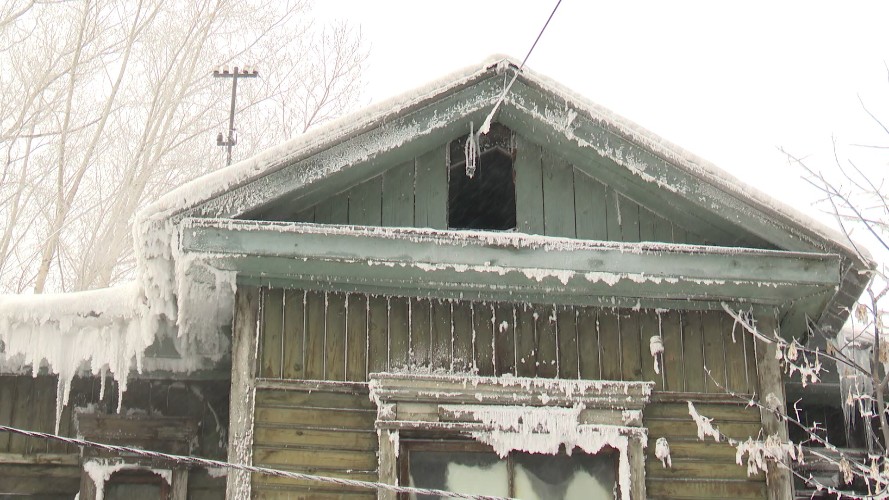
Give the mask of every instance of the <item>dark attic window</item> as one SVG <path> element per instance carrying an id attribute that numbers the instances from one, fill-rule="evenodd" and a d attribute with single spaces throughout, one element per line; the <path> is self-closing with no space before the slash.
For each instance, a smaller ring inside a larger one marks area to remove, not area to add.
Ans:
<path id="1" fill-rule="evenodd" d="M 515 180 L 513 164 L 515 150 L 512 131 L 501 125 L 496 123 L 491 125 L 489 133 L 481 136 L 478 146 L 478 154 L 474 171 L 467 169 L 465 149 L 468 135 L 451 142 L 449 149 L 449 165 L 448 228 L 455 229 L 498 230 L 512 230 L 516 228 L 516 213 Z"/>

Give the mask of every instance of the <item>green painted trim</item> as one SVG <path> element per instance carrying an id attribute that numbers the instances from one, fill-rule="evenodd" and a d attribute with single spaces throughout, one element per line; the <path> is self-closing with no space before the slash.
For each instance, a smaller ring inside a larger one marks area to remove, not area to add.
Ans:
<path id="1" fill-rule="evenodd" d="M 677 301 L 726 301 L 780 305 L 836 286 L 839 280 L 839 259 L 836 255 L 643 243 L 615 243 L 591 242 L 509 233 L 498 234 L 394 228 L 377 228 L 291 223 L 263 224 L 247 221 L 208 219 L 191 219 L 185 222 L 181 238 L 182 250 L 204 256 L 214 267 L 236 271 L 242 278 L 279 279 L 310 284 L 331 283 L 346 290 L 415 295 L 445 294 L 504 300 L 542 298 L 544 303 L 587 303 L 590 296 Z"/>

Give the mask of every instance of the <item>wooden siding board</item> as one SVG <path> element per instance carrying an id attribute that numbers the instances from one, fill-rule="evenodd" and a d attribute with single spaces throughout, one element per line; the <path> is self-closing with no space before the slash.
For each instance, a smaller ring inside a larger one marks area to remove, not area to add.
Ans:
<path id="1" fill-rule="evenodd" d="M 15 396 L 13 406 L 13 411 L 11 417 L 13 427 L 28 429 L 32 423 L 31 408 L 34 403 L 33 399 L 34 395 L 34 378 L 30 377 L 15 377 Z M 28 445 L 29 438 L 18 434 L 14 434 L 10 436 L 9 445 L 9 451 L 13 453 L 27 453 Z"/>
<path id="2" fill-rule="evenodd" d="M 669 221 L 658 215 L 655 215 L 654 227 L 655 241 L 665 242 L 670 243 L 675 242 L 673 235 L 673 224 Z"/>
<path id="3" fill-rule="evenodd" d="M 367 380 L 368 327 L 367 322 L 367 316 L 368 300 L 366 294 L 348 294 L 346 342 L 346 380 L 362 382 Z"/>
<path id="4" fill-rule="evenodd" d="M 656 227 L 657 219 L 656 215 L 646 208 L 640 205 L 639 208 L 639 241 L 647 241 L 651 242 L 658 241 L 656 234 Z"/>
<path id="5" fill-rule="evenodd" d="M 696 311 L 688 311 L 683 314 L 683 363 L 685 367 L 686 387 L 686 391 L 691 392 L 704 392 L 706 385 L 706 377 L 704 372 L 704 368 L 702 324 L 702 316 L 700 312 Z"/>
<path id="6" fill-rule="evenodd" d="M 416 158 L 415 191 L 415 214 L 414 223 L 415 227 L 425 227 L 437 229 L 448 229 L 448 212 L 447 203 L 448 191 L 447 168 L 447 145 L 442 145 Z"/>
<path id="7" fill-rule="evenodd" d="M 610 241 L 622 241 L 621 224 L 621 215 L 619 201 L 620 196 L 611 186 L 605 185 L 605 198 L 607 206 L 605 215 L 606 217 L 606 239 Z"/>
<path id="8" fill-rule="evenodd" d="M 516 189 L 517 231 L 531 234 L 544 234 L 544 218 L 543 177 L 541 165 L 541 148 L 535 144 L 520 136 L 516 136 L 516 158 L 514 163 Z"/>
<path id="9" fill-rule="evenodd" d="M 414 227 L 414 187 L 415 165 L 413 160 L 399 165 L 385 172 L 382 177 L 382 225 L 388 227 Z"/>
<path id="10" fill-rule="evenodd" d="M 601 359 L 600 357 L 602 378 L 606 380 L 621 380 L 622 374 L 622 354 L 618 313 L 614 310 L 603 309 L 598 312 L 598 320 L 597 324 L 599 336 Z"/>
<path id="11" fill-rule="evenodd" d="M 558 306 L 556 312 L 557 316 L 556 320 L 558 343 L 558 377 L 566 379 L 578 379 L 580 371 L 577 332 L 577 313 L 574 307 Z"/>
<path id="12" fill-rule="evenodd" d="M 16 377 L 12 376 L 0 375 L 0 424 L 7 425 L 13 425 L 12 418 L 15 405 L 15 393 Z M 10 443 L 10 433 L 2 432 L 0 435 L 0 452 L 8 452 Z"/>
<path id="13" fill-rule="evenodd" d="M 722 318 L 726 314 L 720 311 L 707 311 L 702 313 L 702 329 L 704 348 L 705 386 L 706 392 L 711 393 L 725 392 L 727 388 L 726 379 L 726 365 L 729 361 L 726 356 L 725 346 L 723 345 Z"/>
<path id="14" fill-rule="evenodd" d="M 618 201 L 620 213 L 621 240 L 625 242 L 640 242 L 640 236 L 639 205 L 633 201 L 623 196 L 618 196 Z"/>
<path id="15" fill-rule="evenodd" d="M 282 377 L 282 364 L 283 348 L 282 341 L 284 314 L 284 291 L 280 289 L 265 289 L 263 298 L 261 355 L 260 360 L 260 377 L 277 378 Z"/>
<path id="16" fill-rule="evenodd" d="M 353 187 L 349 192 L 348 217 L 348 223 L 356 225 L 376 226 L 380 226 L 382 222 L 382 176 L 377 176 Z"/>
<path id="17" fill-rule="evenodd" d="M 660 336 L 660 323 L 658 314 L 652 310 L 644 310 L 640 312 L 640 320 L 639 318 L 640 329 L 642 369 L 642 380 L 647 381 L 653 381 L 656 383 L 654 390 L 664 390 L 663 375 L 662 364 L 662 358 L 657 359 L 659 369 L 655 371 L 655 358 L 651 356 L 650 343 L 652 337 L 656 336 Z"/>
<path id="18" fill-rule="evenodd" d="M 301 290 L 286 290 L 284 294 L 284 305 L 283 344 L 284 348 L 283 365 L 283 378 L 296 379 L 304 378 L 306 328 L 305 321 L 305 292 Z"/>
<path id="19" fill-rule="evenodd" d="M 320 380 L 324 378 L 325 334 L 326 321 L 325 292 L 309 291 L 306 294 L 306 342 L 305 365 L 305 379 Z"/>
<path id="20" fill-rule="evenodd" d="M 368 373 L 383 372 L 389 370 L 388 305 L 387 297 L 371 295 L 368 299 Z"/>
<path id="21" fill-rule="evenodd" d="M 576 213 L 576 237 L 581 239 L 594 240 L 607 240 L 608 236 L 606 223 L 607 215 L 607 202 L 605 185 L 594 179 L 585 173 L 574 168 L 574 201 Z"/>
<path id="22" fill-rule="evenodd" d="M 349 217 L 349 192 L 344 192 L 332 196 L 318 203 L 315 209 L 315 222 L 325 224 L 347 224 Z"/>
<path id="23" fill-rule="evenodd" d="M 325 357 L 324 370 L 326 380 L 339 381 L 345 381 L 346 319 L 346 294 L 328 292 L 326 296 L 326 301 L 325 305 L 326 311 Z"/>
<path id="24" fill-rule="evenodd" d="M 430 350 L 432 368 L 445 370 L 450 369 L 452 361 L 452 321 L 451 302 L 447 300 L 441 300 L 435 299 L 431 301 L 431 333 L 430 337 L 431 341 Z"/>
<path id="25" fill-rule="evenodd" d="M 639 314 L 637 311 L 625 310 L 619 317 L 619 323 L 621 342 L 621 350 L 622 356 L 621 369 L 623 380 L 634 381 L 642 380 L 642 361 L 641 356 L 642 352 L 640 335 Z"/>
<path id="26" fill-rule="evenodd" d="M 411 365 L 416 367 L 427 368 L 430 366 L 431 327 L 431 305 L 429 299 L 421 298 L 412 298 L 410 303 L 411 311 L 410 353 L 411 357 Z"/>
<path id="27" fill-rule="evenodd" d="M 402 297 L 389 297 L 389 358 L 390 370 L 402 370 L 408 367 L 409 360 L 410 324 L 410 304 L 409 299 Z"/>
<path id="28" fill-rule="evenodd" d="M 516 375 L 523 377 L 533 377 L 537 376 L 536 356 L 537 347 L 537 343 L 535 327 L 535 312 L 532 307 L 525 304 L 520 304 L 515 307 L 516 320 L 515 331 L 517 348 L 516 355 Z"/>
<path id="29" fill-rule="evenodd" d="M 574 197 L 566 194 L 574 192 L 573 167 L 563 160 L 545 151 L 542 158 L 543 166 L 543 198 L 544 220 L 544 231 L 546 235 L 551 236 L 574 238 L 576 234 Z"/>
<path id="30" fill-rule="evenodd" d="M 557 328 L 557 318 L 555 306 L 547 305 L 534 305 L 534 311 L 537 316 L 535 320 L 535 329 L 536 347 L 535 349 L 537 376 L 551 378 L 559 377 L 559 354 Z"/>
<path id="31" fill-rule="evenodd" d="M 453 325 L 453 354 L 451 370 L 455 372 L 469 372 L 474 366 L 473 344 L 474 336 L 471 303 L 465 301 L 453 302 L 452 312 L 453 311 L 452 321 Z"/>
<path id="32" fill-rule="evenodd" d="M 296 213 L 291 219 L 295 222 L 315 223 L 315 207 L 310 207 L 306 209 Z"/>
<path id="33" fill-rule="evenodd" d="M 482 302 L 476 302 L 472 304 L 472 309 L 474 340 L 473 343 L 475 366 L 474 367 L 479 375 L 486 376 L 492 376 L 495 374 L 494 363 L 494 353 L 495 349 L 494 332 L 495 327 L 494 322 L 494 312 L 491 304 Z"/>
<path id="34" fill-rule="evenodd" d="M 598 309 L 591 307 L 582 307 L 576 309 L 576 330 L 578 346 L 579 364 L 579 378 L 590 380 L 603 379 L 600 360 L 602 343 L 600 342 L 598 320 Z"/>
<path id="35" fill-rule="evenodd" d="M 665 391 L 681 392 L 686 390 L 685 379 L 685 367 L 683 359 L 683 346 L 681 313 L 677 311 L 660 312 L 659 316 L 664 347 L 663 364 Z"/>
<path id="36" fill-rule="evenodd" d="M 761 394 L 759 380 L 757 372 L 756 341 L 752 334 L 742 329 L 739 325 L 739 330 L 737 334 L 743 339 L 744 345 L 745 362 L 747 374 L 748 393 L 753 394 Z"/>
<path id="37" fill-rule="evenodd" d="M 496 375 L 515 374 L 516 361 L 515 328 L 515 316 L 513 307 L 509 304 L 505 303 L 495 303 L 494 308 L 495 317 L 494 319 L 495 353 L 494 351 L 495 359 L 494 363 Z"/>

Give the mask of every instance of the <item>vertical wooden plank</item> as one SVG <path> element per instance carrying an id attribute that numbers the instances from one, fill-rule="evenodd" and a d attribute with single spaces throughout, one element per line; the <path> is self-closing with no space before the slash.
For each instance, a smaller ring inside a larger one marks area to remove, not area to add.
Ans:
<path id="1" fill-rule="evenodd" d="M 411 365 L 417 367 L 429 368 L 430 364 L 431 324 L 431 307 L 429 299 L 415 298 L 410 301 L 411 324 L 410 345 Z"/>
<path id="2" fill-rule="evenodd" d="M 415 216 L 414 223 L 415 227 L 425 227 L 445 230 L 448 226 L 447 213 L 448 181 L 447 176 L 447 145 L 442 145 L 416 158 L 415 191 Z"/>
<path id="3" fill-rule="evenodd" d="M 573 167 L 565 161 L 545 152 L 542 157 L 543 169 L 543 194 L 544 216 L 544 230 L 546 235 L 553 236 L 574 238 L 576 234 L 574 197 L 566 195 L 574 192 L 573 177 Z"/>
<path id="4" fill-rule="evenodd" d="M 663 366 L 666 391 L 685 392 L 685 365 L 683 361 L 683 346 L 681 314 L 677 311 L 659 312 L 659 318 L 664 347 Z"/>
<path id="5" fill-rule="evenodd" d="M 606 214 L 606 229 L 608 241 L 622 241 L 621 224 L 621 219 L 622 215 L 620 211 L 619 199 L 620 195 L 609 186 L 605 186 L 605 197 L 607 205 Z"/>
<path id="6" fill-rule="evenodd" d="M 598 308 L 588 307 L 578 307 L 576 314 L 576 330 L 578 347 L 579 365 L 579 377 L 583 379 L 592 380 L 602 379 L 603 377 L 601 370 L 600 355 L 600 351 L 601 345 L 599 337 L 598 318 Z"/>
<path id="7" fill-rule="evenodd" d="M 622 375 L 621 370 L 622 357 L 618 314 L 615 310 L 607 309 L 601 309 L 598 314 L 598 331 L 600 343 L 601 367 L 602 379 L 607 380 L 621 380 Z"/>
<path id="8" fill-rule="evenodd" d="M 16 376 L 14 407 L 12 414 L 12 426 L 17 428 L 28 429 L 32 422 L 32 407 L 34 403 L 34 378 L 27 376 Z M 13 453 L 18 453 L 23 454 L 27 452 L 28 444 L 28 438 L 17 434 L 10 435 L 9 451 Z"/>
<path id="9" fill-rule="evenodd" d="M 723 393 L 726 389 L 726 366 L 727 362 L 725 348 L 723 342 L 721 319 L 724 313 L 720 311 L 707 311 L 702 313 L 702 331 L 704 347 L 705 385 L 705 390 L 710 393 Z"/>
<path id="10" fill-rule="evenodd" d="M 658 241 L 656 234 L 656 230 L 655 226 L 656 222 L 656 216 L 650 211 L 644 207 L 639 206 L 639 240 L 649 242 Z"/>
<path id="11" fill-rule="evenodd" d="M 315 223 L 315 207 L 310 207 L 308 208 L 296 213 L 292 218 L 293 222 L 298 222 Z"/>
<path id="12" fill-rule="evenodd" d="M 621 339 L 621 343 L 622 361 L 621 365 L 623 380 L 632 381 L 638 381 L 642 379 L 642 366 L 641 357 L 642 351 L 641 346 L 639 318 L 639 312 L 632 310 L 623 310 L 619 317 L 619 324 Z"/>
<path id="13" fill-rule="evenodd" d="M 537 376 L 551 378 L 559 377 L 559 361 L 558 357 L 559 353 L 558 342 L 557 319 L 556 310 L 554 305 L 537 305 L 533 308 L 536 315 L 535 322 L 535 335 L 537 343 L 536 350 L 537 372 Z"/>
<path id="14" fill-rule="evenodd" d="M 515 331 L 515 315 L 512 305 L 505 303 L 496 303 L 494 306 L 495 361 L 494 362 L 496 375 L 515 374 L 516 360 Z"/>
<path id="15" fill-rule="evenodd" d="M 252 439 L 254 408 L 253 400 L 255 381 L 253 377 L 257 342 L 257 328 L 259 296 L 259 290 L 253 287 L 245 287 L 239 286 L 235 298 L 235 307 L 234 324 L 232 330 L 232 365 L 230 393 L 239 397 L 232 397 L 229 409 L 229 425 L 227 457 L 235 463 L 251 463 L 253 443 Z M 251 487 L 250 474 L 245 471 L 233 471 L 227 475 L 226 490 L 230 498 L 251 498 Z"/>
<path id="16" fill-rule="evenodd" d="M 412 160 L 387 170 L 382 176 L 382 227 L 412 227 L 414 223 L 414 191 L 415 169 L 414 161 Z"/>
<path id="17" fill-rule="evenodd" d="M 284 338 L 283 377 L 289 379 L 302 379 L 305 374 L 304 367 L 306 331 L 305 324 L 305 292 L 301 290 L 286 290 L 284 294 Z"/>
<path id="18" fill-rule="evenodd" d="M 315 208 L 315 222 L 323 224 L 348 224 L 349 203 L 350 203 L 348 193 L 339 193 L 320 202 Z"/>
<path id="19" fill-rule="evenodd" d="M 516 158 L 514 164 L 516 188 L 517 231 L 531 234 L 544 234 L 544 216 L 543 193 L 541 163 L 541 148 L 535 144 L 520 136 L 516 136 Z"/>
<path id="20" fill-rule="evenodd" d="M 466 301 L 458 301 L 453 303 L 453 315 L 452 320 L 453 330 L 453 356 L 451 370 L 455 372 L 467 372 L 472 369 L 474 365 L 473 350 L 473 339 L 474 335 L 473 331 L 472 310 L 471 304 Z"/>
<path id="21" fill-rule="evenodd" d="M 757 378 L 761 392 L 761 401 L 768 401 L 775 397 L 784 406 L 786 398 L 782 372 L 776 356 L 777 349 L 774 343 L 770 344 L 758 342 L 756 346 L 756 356 Z M 785 467 L 781 467 L 769 461 L 766 476 L 768 486 L 768 499 L 773 500 L 791 498 L 793 487 L 791 472 Z M 761 421 L 766 435 L 777 435 L 781 442 L 788 442 L 788 429 L 785 421 L 781 419 L 773 412 L 765 409 L 761 409 Z M 772 311 L 756 314 L 756 323 L 759 330 L 767 337 L 776 337 L 780 336 L 778 323 Z M 783 412 L 783 407 L 778 410 Z"/>
<path id="22" fill-rule="evenodd" d="M 728 390 L 734 392 L 743 394 L 750 393 L 747 382 L 747 375 L 746 358 L 744 350 L 744 341 L 743 337 L 746 333 L 741 326 L 736 324 L 733 318 L 726 314 L 721 314 L 721 330 L 725 349 L 726 365 L 726 382 Z"/>
<path id="23" fill-rule="evenodd" d="M 494 314 L 492 305 L 487 303 L 477 302 L 472 304 L 472 308 L 474 339 L 473 343 L 475 364 L 475 368 L 478 374 L 484 376 L 491 376 L 495 375 L 494 364 Z"/>
<path id="24" fill-rule="evenodd" d="M 655 214 L 654 219 L 654 233 L 655 231 L 654 241 L 669 243 L 674 242 L 673 235 L 673 226 L 671 222 Z"/>
<path id="25" fill-rule="evenodd" d="M 325 347 L 325 380 L 340 381 L 345 381 L 346 331 L 346 297 L 344 293 L 328 292 L 326 296 L 326 324 Z"/>
<path id="26" fill-rule="evenodd" d="M 372 226 L 377 226 L 381 225 L 382 215 L 382 176 L 377 176 L 362 183 L 352 188 L 349 192 L 348 217 L 348 224 Z"/>
<path id="27" fill-rule="evenodd" d="M 748 391 L 751 393 L 762 394 L 757 373 L 756 341 L 750 332 L 738 330 L 743 338 L 745 353 L 745 361 L 747 372 L 747 377 Z"/>
<path id="28" fill-rule="evenodd" d="M 660 335 L 660 326 L 658 316 L 656 312 L 650 309 L 642 310 L 639 321 L 640 325 L 640 329 L 642 368 L 642 381 L 655 381 L 655 390 L 664 390 L 662 364 L 662 358 L 657 359 L 659 369 L 655 370 L 655 358 L 651 355 L 650 344 L 652 337 Z"/>
<path id="29" fill-rule="evenodd" d="M 683 313 L 683 363 L 685 367 L 686 385 L 687 392 L 704 392 L 705 386 L 705 381 L 703 352 L 702 317 L 700 311 L 688 311 Z"/>
<path id="30" fill-rule="evenodd" d="M 636 242 L 640 241 L 639 215 L 639 205 L 633 201 L 623 196 L 619 196 L 618 199 L 620 213 L 621 237 L 622 241 L 629 242 Z"/>
<path id="31" fill-rule="evenodd" d="M 363 294 L 353 293 L 348 295 L 346 342 L 347 349 L 346 356 L 346 381 L 366 381 L 368 339 L 367 318 L 367 296 Z"/>
<path id="32" fill-rule="evenodd" d="M 676 243 L 684 244 L 688 243 L 688 232 L 683 228 L 673 223 L 673 241 Z"/>
<path id="33" fill-rule="evenodd" d="M 388 332 L 388 302 L 387 297 L 371 295 L 368 299 L 368 373 L 384 372 L 389 369 L 388 357 L 389 353 Z"/>
<path id="34" fill-rule="evenodd" d="M 306 324 L 305 375 L 306 379 L 317 380 L 323 379 L 324 373 L 326 313 L 325 308 L 325 293 L 316 291 L 306 291 Z"/>
<path id="35" fill-rule="evenodd" d="M 267 378 L 280 378 L 282 374 L 282 365 L 283 347 L 282 343 L 283 335 L 284 308 L 283 304 L 285 292 L 281 289 L 264 289 L 262 317 L 260 369 L 259 376 Z"/>
<path id="36" fill-rule="evenodd" d="M 389 297 L 389 362 L 390 370 L 402 370 L 408 367 L 410 332 L 410 312 L 409 299 L 402 297 Z"/>
<path id="37" fill-rule="evenodd" d="M 431 364 L 432 369 L 450 369 L 452 362 L 452 321 L 451 302 L 446 300 L 432 299 L 431 304 L 430 350 Z"/>
<path id="38" fill-rule="evenodd" d="M 575 307 L 571 306 L 558 306 L 556 310 L 557 319 L 556 321 L 558 344 L 558 377 L 566 379 L 575 379 L 579 378 L 579 364 L 577 334 L 577 315 Z"/>
<path id="39" fill-rule="evenodd" d="M 56 433 L 56 412 L 57 376 L 41 375 L 36 378 L 34 386 L 35 394 L 35 403 L 33 409 L 33 422 L 29 429 L 50 433 Z M 35 439 L 31 439 L 29 445 L 29 453 L 45 453 L 50 451 L 48 445 L 53 442 L 47 440 Z M 61 417 L 60 415 L 59 430 L 61 433 Z"/>
<path id="40" fill-rule="evenodd" d="M 607 240 L 607 228 L 606 224 L 607 210 L 607 202 L 605 186 L 585 173 L 574 168 L 574 201 L 576 213 L 576 237 L 581 239 L 596 240 Z"/>
<path id="41" fill-rule="evenodd" d="M 4 375 L 0 375 L 0 424 L 7 425 L 12 425 L 12 417 L 15 404 L 15 394 L 16 376 Z M 10 433 L 2 432 L 0 435 L 0 453 L 9 452 Z"/>
<path id="42" fill-rule="evenodd" d="M 536 356 L 537 346 L 535 323 L 535 310 L 526 304 L 516 304 L 515 309 L 516 321 L 514 332 L 515 330 L 517 348 L 516 353 L 516 371 L 518 376 L 529 377 L 533 377 L 537 376 Z"/>

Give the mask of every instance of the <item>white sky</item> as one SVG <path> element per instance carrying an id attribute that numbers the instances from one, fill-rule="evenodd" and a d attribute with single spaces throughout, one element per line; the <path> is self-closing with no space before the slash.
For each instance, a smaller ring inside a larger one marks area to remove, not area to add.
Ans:
<path id="1" fill-rule="evenodd" d="M 885 63 L 889 61 L 889 2 L 754 1 L 732 2 L 690 1 L 612 1 L 564 0 L 528 62 L 528 66 L 688 150 L 711 161 L 745 181 L 812 215 L 814 196 L 777 148 L 782 147 L 821 169 L 832 168 L 832 137 L 836 137 L 841 156 L 869 154 L 858 161 L 873 166 L 881 177 L 888 158 L 860 148 L 847 148 L 849 143 L 889 144 L 889 139 L 861 109 L 858 94 L 875 114 L 889 121 L 889 85 Z M 460 68 L 478 64 L 491 54 L 507 54 L 522 60 L 556 1 L 436 0 L 322 0 L 314 8 L 320 20 L 345 19 L 360 26 L 371 46 L 365 98 L 368 103 L 394 96 Z"/>

